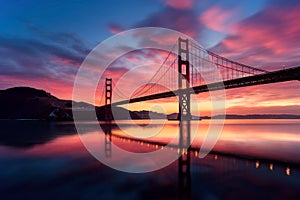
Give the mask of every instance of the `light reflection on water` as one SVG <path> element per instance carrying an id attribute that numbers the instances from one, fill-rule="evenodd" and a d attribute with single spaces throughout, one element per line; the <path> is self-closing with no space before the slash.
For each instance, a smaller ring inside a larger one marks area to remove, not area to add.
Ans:
<path id="1" fill-rule="evenodd" d="M 219 152 L 245 156 L 250 157 L 266 159 L 288 162 L 300 163 L 300 120 L 227 120 L 217 143 L 213 150 Z M 168 143 L 178 134 L 178 122 L 171 121 L 165 124 L 161 131 L 153 137 L 141 139 L 161 143 Z M 204 137 L 208 129 L 210 121 L 202 120 L 199 126 L 196 137 L 191 146 L 195 148 L 200 148 Z M 153 130 L 153 127 L 160 125 L 155 125 L 147 126 L 147 121 L 141 121 L 136 122 L 143 126 L 137 127 L 136 137 L 138 138 L 141 133 Z M 133 128 L 129 126 L 125 127 L 122 127 L 126 132 L 124 132 L 116 127 L 112 127 L 112 134 L 128 137 L 131 137 L 125 133 L 127 132 L 134 132 Z M 195 123 L 191 122 L 191 129 L 195 128 Z M 213 123 L 218 123 L 218 121 L 214 119 Z M 174 141 L 174 145 L 178 144 L 178 141 Z M 93 134 L 98 135 L 96 130 Z M 95 141 L 91 137 L 90 141 Z"/>
<path id="2" fill-rule="evenodd" d="M 130 174 L 115 171 L 103 165 L 94 159 L 83 146 L 72 123 L 46 123 L 42 125 L 24 123 L 12 122 L 13 126 L 1 125 L 7 134 L 0 135 L 0 192 L 1 196 L 13 199 L 23 199 L 24 195 L 31 199 L 51 199 L 55 198 L 80 199 L 100 198 L 111 199 L 119 198 L 126 199 L 140 198 L 147 199 L 178 199 L 178 182 L 177 178 L 178 170 L 176 162 L 165 168 L 158 171 L 144 174 Z M 215 153 L 209 155 L 203 159 L 199 159 L 198 149 L 201 145 L 204 134 L 209 122 L 204 120 L 200 122 L 199 133 L 192 145 L 191 156 L 191 187 L 192 199 L 204 198 L 211 199 L 226 199 L 241 198 L 245 199 L 276 198 L 296 199 L 299 195 L 300 181 L 300 173 L 297 163 L 300 164 L 300 143 L 299 138 L 300 120 L 227 120 L 221 137 L 214 149 Z M 154 137 L 143 141 L 130 138 L 115 126 L 112 127 L 112 142 L 120 147 L 133 152 L 148 152 L 164 148 L 164 144 L 170 141 L 178 131 L 178 122 L 168 122 L 161 132 Z M 104 150 L 104 134 L 100 143 L 95 138 L 99 133 L 95 124 L 86 122 L 86 132 L 82 137 L 88 137 L 91 143 Z M 138 131 L 148 131 L 154 127 L 147 127 L 147 121 L 138 121 Z M 178 146 L 174 145 L 166 149 L 175 153 L 179 152 Z M 117 160 L 122 155 L 116 155 L 112 149 L 112 158 Z M 132 127 L 129 125 L 122 128 L 132 131 Z M 18 142 L 10 138 L 13 134 L 16 139 L 21 138 Z M 28 138 L 24 137 L 25 134 L 32 134 Z"/>

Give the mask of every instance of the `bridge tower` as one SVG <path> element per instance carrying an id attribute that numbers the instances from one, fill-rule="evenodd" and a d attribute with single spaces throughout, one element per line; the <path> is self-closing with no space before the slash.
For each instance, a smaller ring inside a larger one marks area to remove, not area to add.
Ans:
<path id="1" fill-rule="evenodd" d="M 105 85 L 105 120 L 107 121 L 111 121 L 112 119 L 111 102 L 112 104 L 112 78 L 106 78 Z"/>
<path id="2" fill-rule="evenodd" d="M 179 37 L 178 40 L 178 72 L 179 104 L 179 111 L 178 118 L 180 121 L 180 127 L 179 150 L 179 154 L 181 155 L 178 160 L 179 184 L 180 199 L 190 199 L 190 186 L 191 182 L 190 171 L 190 122 L 191 118 L 190 105 L 190 95 L 189 91 L 185 90 L 185 91 L 179 89 L 183 89 L 190 88 L 190 74 L 189 51 L 189 43 L 188 39 L 183 39 Z"/>
<path id="3" fill-rule="evenodd" d="M 178 40 L 178 86 L 179 90 L 182 89 L 190 88 L 190 74 L 189 53 L 189 43 L 188 39 L 183 39 L 179 37 Z M 179 119 L 188 120 L 186 119 L 191 119 L 190 104 L 190 93 L 188 92 L 180 91 L 179 94 Z"/>

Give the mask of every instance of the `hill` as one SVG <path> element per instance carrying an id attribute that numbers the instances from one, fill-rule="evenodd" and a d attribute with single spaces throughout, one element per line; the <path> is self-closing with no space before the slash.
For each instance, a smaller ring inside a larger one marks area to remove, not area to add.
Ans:
<path id="1" fill-rule="evenodd" d="M 63 100 L 58 98 L 43 90 L 27 87 L 16 87 L 4 90 L 0 90 L 0 119 L 39 119 L 62 120 L 73 120 L 72 109 L 72 104 L 75 111 L 80 112 L 80 116 L 82 120 L 91 120 L 90 117 L 91 112 L 96 112 L 97 117 L 100 121 L 104 119 L 104 107 L 94 107 L 93 105 L 83 102 L 76 102 L 69 100 Z M 156 113 L 157 112 L 139 111 L 135 112 L 119 107 L 114 107 L 114 113 L 116 113 L 115 119 L 129 119 L 128 115 L 133 119 L 149 119 L 149 115 L 153 118 L 165 118 L 164 114 Z"/>
<path id="2" fill-rule="evenodd" d="M 72 100 L 62 100 L 58 98 L 43 90 L 27 87 L 16 87 L 4 90 L 0 90 L 0 119 L 49 119 L 68 120 L 72 119 Z M 85 106 L 85 107 L 90 105 L 85 103 L 79 102 L 81 103 L 74 102 L 76 106 L 81 107 Z"/>

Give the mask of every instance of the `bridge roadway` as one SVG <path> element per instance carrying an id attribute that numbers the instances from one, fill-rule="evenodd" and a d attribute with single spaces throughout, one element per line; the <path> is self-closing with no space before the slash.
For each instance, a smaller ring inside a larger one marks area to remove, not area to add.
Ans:
<path id="1" fill-rule="evenodd" d="M 150 95 L 141 97 L 133 98 L 129 100 L 124 100 L 112 103 L 111 105 L 114 106 L 126 104 L 131 103 L 146 101 L 150 100 L 166 98 L 176 96 L 181 92 L 190 92 L 191 94 L 195 94 L 202 93 L 210 91 L 226 89 L 238 88 L 257 85 L 267 84 L 281 82 L 291 81 L 296 80 L 300 81 L 300 66 L 295 67 L 271 72 L 245 77 L 230 80 L 203 85 L 191 87 L 191 88 L 180 89 L 173 91 L 164 92 Z"/>

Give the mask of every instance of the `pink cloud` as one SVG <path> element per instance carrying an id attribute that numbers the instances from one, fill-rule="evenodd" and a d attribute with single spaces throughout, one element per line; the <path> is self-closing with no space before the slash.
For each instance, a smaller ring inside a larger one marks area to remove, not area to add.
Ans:
<path id="1" fill-rule="evenodd" d="M 250 114 L 285 114 L 298 115 L 300 112 L 300 106 L 298 105 L 293 105 L 289 106 L 258 106 L 252 107 L 238 106 L 230 107 L 227 109 L 227 113 L 230 114 L 241 114 L 245 115 Z"/>
<path id="2" fill-rule="evenodd" d="M 50 57 L 49 62 L 50 62 L 58 64 L 62 66 L 70 66 L 79 67 L 81 63 L 82 62 L 78 62 L 78 61 L 66 58 L 58 57 L 59 56 L 55 56 L 51 58 Z"/>
<path id="3" fill-rule="evenodd" d="M 171 7 L 178 9 L 191 9 L 193 6 L 194 1 L 192 0 L 166 0 L 166 4 Z"/>
<path id="4" fill-rule="evenodd" d="M 199 19 L 200 23 L 204 24 L 207 28 L 215 31 L 222 32 L 228 32 L 231 30 L 230 21 L 234 14 L 234 11 L 230 10 L 226 10 L 216 6 L 212 6 L 212 7 L 208 9 L 201 15 L 200 15 L 198 19 Z"/>
<path id="5" fill-rule="evenodd" d="M 125 100 L 121 98 L 126 95 L 123 94 L 129 95 L 137 89 L 136 81 L 137 77 L 146 81 L 149 81 L 152 76 L 163 61 L 166 56 L 167 56 L 167 52 L 161 51 L 154 49 L 144 49 L 142 50 L 136 50 L 128 53 L 120 57 L 111 64 L 104 72 L 99 82 L 97 90 L 96 97 L 100 97 L 104 86 L 105 78 L 109 77 L 113 79 L 113 84 L 118 86 L 118 91 L 114 89 L 114 85 L 113 88 L 113 95 L 115 91 L 117 93 L 121 91 L 122 94 L 118 94 L 119 96 L 114 95 L 113 100 Z M 96 98 L 96 104 L 99 105 L 103 104 L 103 100 L 100 104 L 100 98 Z M 124 77 L 126 75 L 126 80 L 122 79 L 122 83 L 119 85 L 119 80 Z M 149 65 L 146 63 L 158 63 L 154 65 Z M 131 72 L 130 70 L 135 70 Z M 142 66 L 142 68 L 139 67 Z"/>
<path id="6" fill-rule="evenodd" d="M 300 31 L 300 25 L 298 21 L 300 17 L 299 8 L 300 10 L 300 5 L 293 5 L 295 6 L 284 7 L 270 6 L 263 11 L 235 25 L 236 29 L 235 33 L 225 38 L 220 44 L 213 48 L 213 51 L 217 51 L 223 55 L 246 63 L 250 65 L 258 65 L 266 67 L 270 69 L 277 69 L 285 65 L 288 67 L 300 63 L 300 47 L 299 43 Z"/>
<path id="7" fill-rule="evenodd" d="M 109 28 L 109 31 L 113 34 L 117 34 L 123 31 L 124 31 L 124 27 L 121 26 L 116 24 L 110 24 L 108 28 Z"/>
<path id="8" fill-rule="evenodd" d="M 6 86 L 5 87 L 5 89 L 8 88 L 12 87 L 25 86 L 31 87 L 44 90 L 59 98 L 63 99 L 67 99 L 69 100 L 72 98 L 73 84 L 66 81 L 55 79 L 57 80 L 53 80 L 50 78 L 39 78 L 37 77 L 33 79 L 31 78 L 27 78 L 10 75 L 0 75 L 0 80 L 5 80 L 5 84 L 0 81 L 0 85 Z M 14 84 L 18 82 L 18 85 Z"/>

